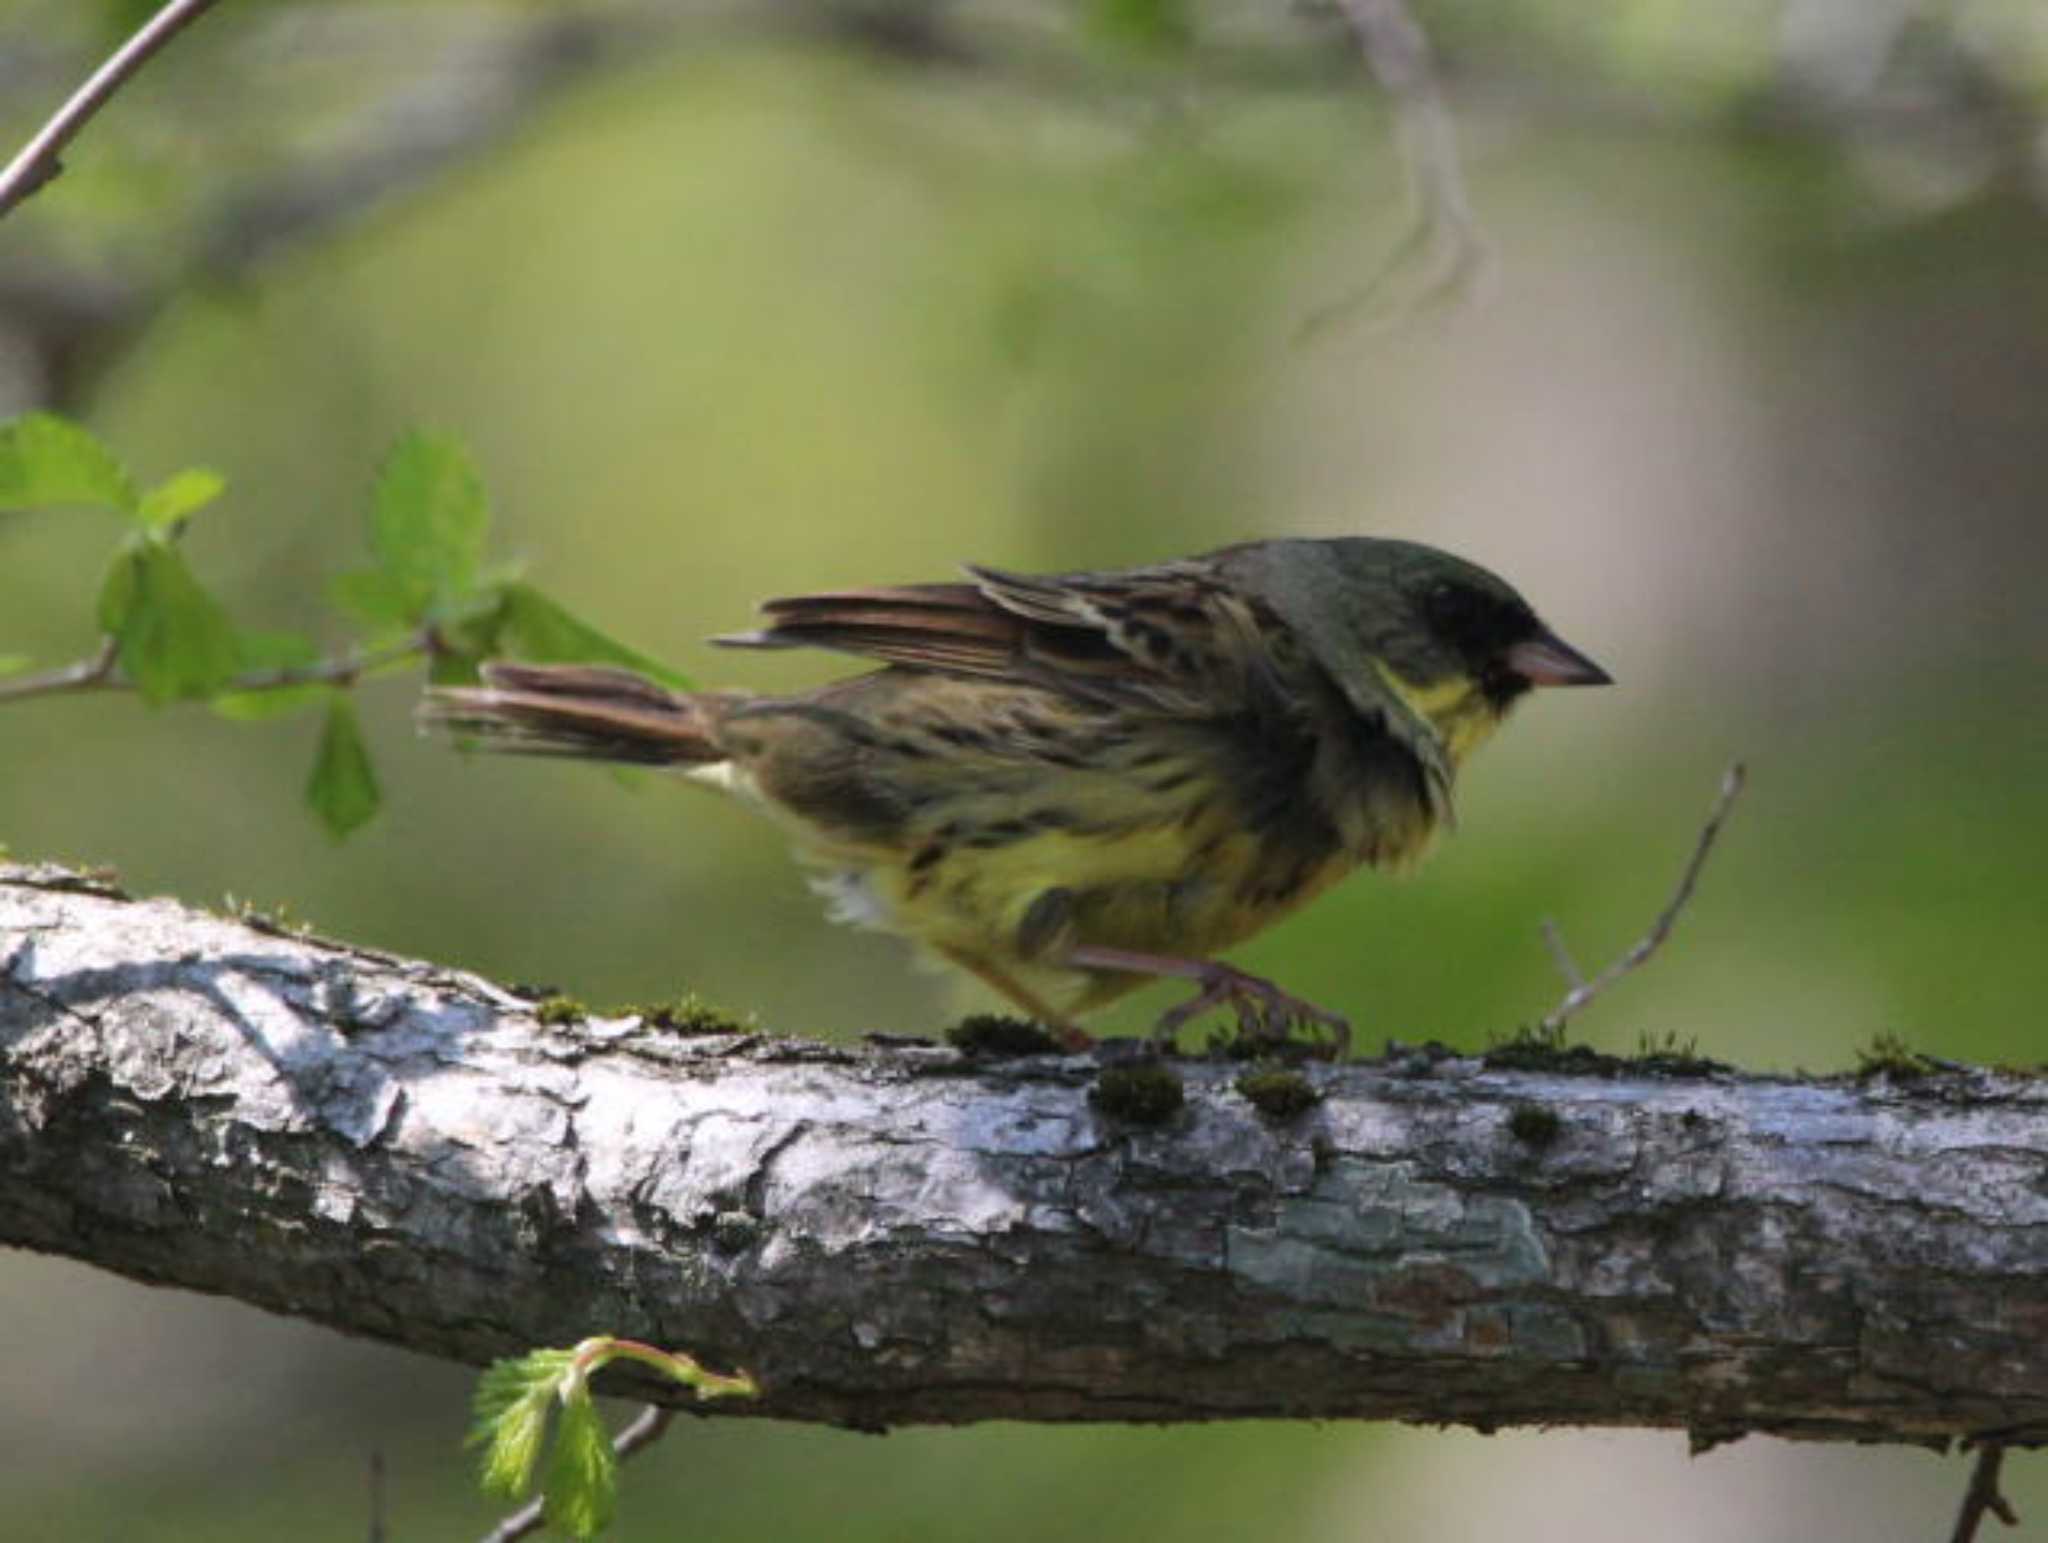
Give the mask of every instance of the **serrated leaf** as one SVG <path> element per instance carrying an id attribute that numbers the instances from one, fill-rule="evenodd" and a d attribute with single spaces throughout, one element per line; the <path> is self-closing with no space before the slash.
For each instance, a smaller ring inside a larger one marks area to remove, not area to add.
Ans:
<path id="1" fill-rule="evenodd" d="M 352 618 L 372 628 L 387 629 L 409 626 L 423 617 L 433 597 L 431 588 L 424 583 L 390 574 L 378 568 L 341 574 L 329 583 L 329 596 L 335 605 Z"/>
<path id="2" fill-rule="evenodd" d="M 208 704 L 221 716 L 238 721 L 259 721 L 280 717 L 324 703 L 330 689 L 320 683 L 221 693 Z M 304 669 L 318 663 L 319 653 L 312 641 L 301 634 L 244 632 L 237 635 L 238 660 L 237 679 L 278 672 Z"/>
<path id="3" fill-rule="evenodd" d="M 164 530 L 216 500 L 225 490 L 226 480 L 211 469 L 194 467 L 182 470 L 143 494 L 136 514 L 142 526 L 152 530 Z"/>
<path id="4" fill-rule="evenodd" d="M 616 1505 L 617 1459 L 613 1443 L 584 1384 L 578 1383 L 561 1405 L 543 1486 L 545 1521 L 580 1541 L 594 1538 L 610 1524 Z"/>
<path id="5" fill-rule="evenodd" d="M 83 426 L 51 413 L 31 413 L 0 424 L 0 511 L 72 504 L 90 505 L 133 516 L 138 502 L 133 481 L 112 450 Z"/>
<path id="6" fill-rule="evenodd" d="M 195 579 L 176 547 L 145 540 L 124 550 L 109 573 L 100 597 L 100 624 L 118 640 L 120 666 L 149 705 L 209 696 L 232 678 L 240 662 L 235 630 L 223 607 Z"/>
<path id="7" fill-rule="evenodd" d="M 336 841 L 345 838 L 374 815 L 381 804 L 381 795 L 362 735 L 353 700 L 343 691 L 330 689 L 328 710 L 314 765 L 305 790 L 305 801 Z"/>
<path id="8" fill-rule="evenodd" d="M 504 631 L 517 653 L 537 662 L 582 663 L 610 663 L 624 666 L 679 689 L 688 689 L 690 684 L 684 676 L 600 632 L 530 585 L 514 582 L 505 587 Z"/>
<path id="9" fill-rule="evenodd" d="M 373 495 L 369 541 L 381 569 L 411 593 L 423 591 L 430 602 L 457 599 L 474 586 L 490 516 L 482 481 L 464 446 L 448 437 L 415 430 L 399 438 L 380 469 Z M 420 620 L 424 612 L 416 611 L 404 619 Z"/>
<path id="10" fill-rule="evenodd" d="M 550 1410 L 572 1362 L 572 1352 L 539 1349 L 526 1356 L 495 1361 L 481 1374 L 472 1403 L 472 1424 L 466 1445 L 484 1448 L 479 1480 L 486 1492 L 514 1502 L 523 1499 L 531 1490 Z"/>

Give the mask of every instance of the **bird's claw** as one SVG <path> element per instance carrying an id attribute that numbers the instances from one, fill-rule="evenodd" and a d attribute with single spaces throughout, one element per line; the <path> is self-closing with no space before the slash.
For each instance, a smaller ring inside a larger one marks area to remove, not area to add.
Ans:
<path id="1" fill-rule="evenodd" d="M 1288 1044 L 1295 1025 L 1317 1024 L 1329 1031 L 1329 1045 L 1315 1047 L 1330 1059 L 1343 1059 L 1348 1053 L 1351 1034 L 1349 1020 L 1280 989 L 1275 983 L 1219 961 L 1203 962 L 1195 995 L 1162 1014 L 1152 1034 L 1155 1044 L 1169 1044 L 1190 1019 L 1227 1003 L 1236 1014 L 1240 1045 L 1268 1051 Z"/>

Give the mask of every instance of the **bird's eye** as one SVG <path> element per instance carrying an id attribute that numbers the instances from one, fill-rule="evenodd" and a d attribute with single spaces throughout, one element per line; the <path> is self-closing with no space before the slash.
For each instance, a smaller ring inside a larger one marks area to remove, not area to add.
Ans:
<path id="1" fill-rule="evenodd" d="M 1448 582 L 1441 582 L 1432 586 L 1425 596 L 1424 606 L 1430 621 L 1439 631 L 1455 636 L 1467 632 L 1479 618 L 1481 607 L 1480 597 L 1468 588 Z"/>

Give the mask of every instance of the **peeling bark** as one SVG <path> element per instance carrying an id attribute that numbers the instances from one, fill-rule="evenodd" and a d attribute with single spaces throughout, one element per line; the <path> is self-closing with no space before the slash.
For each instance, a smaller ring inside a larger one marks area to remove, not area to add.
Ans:
<path id="1" fill-rule="evenodd" d="M 766 1396 L 742 1412 L 876 1427 L 909 1422 L 1359 1416 L 1433 1422 L 1686 1426 L 1707 1442 L 1752 1430 L 1815 1438 L 1937 1440 L 1969 1432 L 2048 1436 L 2048 1080 L 1977 1070 L 1871 1081 L 1506 1070 L 1426 1051 L 1307 1072 L 1322 1100 L 1291 1120 L 1262 1117 L 1234 1087 L 1235 1067 L 1177 1062 L 1187 1101 L 1162 1127 L 1136 1127 L 1090 1101 L 1104 1064 L 1094 1055 L 984 1062 L 938 1047 L 847 1048 L 734 1033 L 682 1038 L 631 1018 L 545 1026 L 527 1002 L 470 975 L 119 894 L 75 873 L 0 867 L 0 1239 L 470 1362 L 605 1331 L 664 1343 L 759 1376 Z"/>

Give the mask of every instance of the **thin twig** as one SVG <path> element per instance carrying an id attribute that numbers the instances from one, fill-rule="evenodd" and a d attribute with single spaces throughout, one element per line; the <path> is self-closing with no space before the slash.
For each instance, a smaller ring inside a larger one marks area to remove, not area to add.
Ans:
<path id="1" fill-rule="evenodd" d="M 1546 1032 L 1553 1032 L 1614 984 L 1649 960 L 1666 941 L 1684 907 L 1689 903 L 1700 875 L 1734 803 L 1746 783 L 1746 770 L 1740 762 L 1731 765 L 1723 777 L 1720 790 L 1674 893 L 1647 933 L 1596 977 L 1573 986 L 1541 1025 Z"/>
<path id="2" fill-rule="evenodd" d="M 2018 1525 L 2019 1518 L 1999 1488 L 2000 1471 L 2007 1448 L 2001 1441 L 1985 1441 L 1981 1446 L 1949 1543 L 1973 1543 L 1985 1513 L 1993 1514 L 2008 1527 Z"/>
<path id="3" fill-rule="evenodd" d="M 1545 918 L 1541 923 L 1541 931 L 1554 961 L 1568 988 L 1574 991 L 1586 985 L 1584 974 L 1571 954 L 1558 924 L 1554 918 Z"/>
<path id="4" fill-rule="evenodd" d="M 1372 71 L 1392 101 L 1410 202 L 1408 230 L 1376 270 L 1360 287 L 1318 309 L 1303 321 L 1297 335 L 1305 339 L 1364 311 L 1374 331 L 1436 303 L 1483 302 L 1493 290 L 1497 266 L 1491 245 L 1482 233 L 1470 202 L 1451 114 L 1431 56 L 1427 35 L 1401 0 L 1339 0 L 1344 15 Z M 1402 297 L 1389 294 L 1396 280 L 1411 274 Z"/>
<path id="5" fill-rule="evenodd" d="M 243 694 L 312 685 L 352 686 L 365 674 L 416 655 L 433 655 L 442 646 L 430 628 L 423 630 L 376 651 L 355 651 L 308 665 L 253 672 L 230 679 L 219 687 L 215 695 Z M 92 656 L 52 670 L 0 680 L 0 703 L 40 696 L 101 690 L 116 691 L 135 690 L 135 683 L 116 670 L 119 640 L 109 636 Z"/>
<path id="6" fill-rule="evenodd" d="M 385 1465 L 382 1450 L 373 1448 L 369 1454 L 368 1471 L 370 1513 L 367 1543 L 387 1543 Z"/>
<path id="7" fill-rule="evenodd" d="M 616 1458 L 622 1462 L 659 1440 L 665 1433 L 675 1416 L 675 1410 L 650 1403 L 614 1438 L 613 1447 Z M 544 1522 L 544 1497 L 538 1497 L 507 1517 L 483 1539 L 481 1543 L 513 1543 L 536 1532 Z"/>
<path id="8" fill-rule="evenodd" d="M 118 654 L 118 639 L 108 635 L 93 655 L 52 670 L 0 680 L 0 701 L 44 695 L 92 690 L 107 685 L 113 673 Z"/>
<path id="9" fill-rule="evenodd" d="M 60 174 L 62 150 L 148 60 L 164 48 L 176 34 L 211 8 L 215 0 L 171 0 L 121 46 L 65 103 L 0 174 L 0 218 Z"/>

